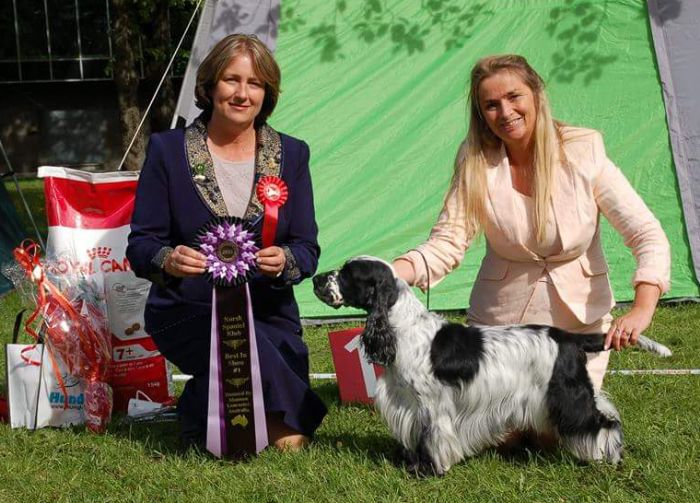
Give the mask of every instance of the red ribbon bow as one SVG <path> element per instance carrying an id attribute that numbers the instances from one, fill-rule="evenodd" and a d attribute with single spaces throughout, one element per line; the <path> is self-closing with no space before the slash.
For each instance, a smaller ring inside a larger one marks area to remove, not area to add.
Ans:
<path id="1" fill-rule="evenodd" d="M 46 322 L 45 344 L 58 382 L 64 396 L 68 396 L 66 388 L 54 355 L 54 350 L 60 354 L 70 373 L 76 375 L 90 382 L 106 380 L 110 358 L 110 349 L 107 341 L 90 324 L 83 320 L 81 314 L 71 302 L 46 276 L 40 260 L 41 247 L 31 240 L 24 240 L 13 252 L 14 258 L 37 287 L 37 306 L 24 324 L 25 330 L 35 341 L 39 341 L 39 336 L 32 326 L 42 311 L 45 317 L 49 317 L 58 311 L 62 311 L 72 323 L 72 329 L 77 332 L 80 356 L 75 354 L 75 350 L 67 340 L 63 332 Z M 22 350 L 22 358 L 27 364 L 40 365 L 23 354 L 35 348 L 36 344 Z M 68 407 L 68 400 L 65 400 L 64 408 Z"/>
<path id="2" fill-rule="evenodd" d="M 30 240 L 23 240 L 19 247 L 13 249 L 13 254 L 16 261 L 24 270 L 27 275 L 37 286 L 37 300 L 36 307 L 24 324 L 25 331 L 35 340 L 34 344 L 23 349 L 20 354 L 22 359 L 28 364 L 39 366 L 42 362 L 35 361 L 26 356 L 25 353 L 34 350 L 39 340 L 39 336 L 32 326 L 40 313 L 48 304 L 46 292 L 48 287 L 46 277 L 40 261 L 40 254 L 41 248 L 34 242 Z M 65 397 L 67 398 L 68 394 L 62 377 L 58 369 L 57 363 L 51 347 L 45 344 L 59 385 Z M 68 400 L 66 399 L 64 404 L 64 409 L 68 407 Z"/>
<path id="3" fill-rule="evenodd" d="M 258 198 L 264 206 L 264 217 L 262 235 L 262 247 L 266 248 L 273 245 L 278 221 L 278 214 L 279 208 L 285 204 L 289 195 L 288 189 L 284 181 L 278 177 L 274 176 L 266 176 L 259 179 L 256 189 L 256 194 Z"/>

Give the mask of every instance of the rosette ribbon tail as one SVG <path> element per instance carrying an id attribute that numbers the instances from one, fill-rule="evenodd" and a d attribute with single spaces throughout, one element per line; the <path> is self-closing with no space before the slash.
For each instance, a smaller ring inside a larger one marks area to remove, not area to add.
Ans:
<path id="1" fill-rule="evenodd" d="M 241 458 L 259 453 L 268 443 L 259 359 L 250 292 L 247 281 L 255 271 L 255 235 L 246 221 L 232 217 L 225 217 L 209 222 L 199 233 L 199 248 L 207 257 L 208 278 L 213 283 L 210 356 L 206 442 L 206 449 L 219 458 Z"/>
<path id="2" fill-rule="evenodd" d="M 285 204 L 289 196 L 289 192 L 285 183 L 281 178 L 272 176 L 264 176 L 258 182 L 256 188 L 256 195 L 264 207 L 264 216 L 262 230 L 262 247 L 266 248 L 273 245 L 278 222 L 279 208 Z"/>
<path id="3" fill-rule="evenodd" d="M 279 207 L 276 205 L 265 204 L 264 217 L 262 229 L 262 244 L 263 248 L 271 247 L 274 243 L 278 221 Z"/>
<path id="4" fill-rule="evenodd" d="M 241 458 L 257 454 L 267 446 L 268 442 L 259 358 L 248 283 L 233 287 L 215 286 L 213 290 L 208 409 L 206 449 L 218 458 Z"/>

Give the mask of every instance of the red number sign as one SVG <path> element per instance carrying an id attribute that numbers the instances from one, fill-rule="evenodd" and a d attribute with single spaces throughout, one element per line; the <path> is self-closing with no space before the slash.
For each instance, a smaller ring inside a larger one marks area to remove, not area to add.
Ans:
<path id="1" fill-rule="evenodd" d="M 383 371 L 382 367 L 368 362 L 359 339 L 364 328 L 360 327 L 341 331 L 329 332 L 329 339 L 339 390 L 341 402 L 346 403 L 356 402 L 371 403 L 376 392 L 377 380 Z"/>

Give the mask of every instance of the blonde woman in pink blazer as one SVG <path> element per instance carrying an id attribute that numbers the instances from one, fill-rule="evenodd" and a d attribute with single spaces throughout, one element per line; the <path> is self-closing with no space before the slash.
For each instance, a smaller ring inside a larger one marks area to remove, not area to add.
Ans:
<path id="1" fill-rule="evenodd" d="M 660 295 L 668 290 L 670 278 L 670 246 L 660 224 L 616 166 L 607 158 L 601 134 L 593 130 L 566 126 L 553 120 L 542 80 L 522 56 L 510 55 L 486 57 L 477 63 L 471 73 L 470 102 L 471 118 L 468 135 L 458 152 L 452 182 L 441 213 L 427 241 L 393 261 L 398 276 L 424 290 L 433 286 L 459 265 L 467 248 L 479 231 L 484 233 L 488 248 L 471 293 L 468 317 L 471 324 L 492 325 L 519 324 L 548 324 L 578 333 L 607 332 L 606 346 L 618 350 L 635 343 L 638 337 L 650 324 Z M 604 215 L 621 235 L 637 261 L 637 268 L 632 281 L 636 292 L 631 310 L 614 320 L 610 313 L 614 303 L 600 237 L 600 215 Z M 609 358 L 609 351 L 589 355 L 588 370 L 595 387 L 600 390 Z"/>

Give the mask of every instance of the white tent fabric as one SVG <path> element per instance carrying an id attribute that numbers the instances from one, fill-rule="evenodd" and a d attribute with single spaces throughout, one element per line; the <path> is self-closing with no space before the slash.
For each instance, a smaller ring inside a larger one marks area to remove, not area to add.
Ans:
<path id="1" fill-rule="evenodd" d="M 181 126 L 189 123 L 202 112 L 194 105 L 194 92 L 197 68 L 213 45 L 226 36 L 233 33 L 254 34 L 273 51 L 276 45 L 277 31 L 280 12 L 280 0 L 206 0 L 200 18 L 194 40 L 191 54 L 183 81 L 171 127 Z"/>
<path id="2" fill-rule="evenodd" d="M 689 242 L 694 265 L 696 278 L 700 278 L 700 118 L 700 100 L 697 91 L 700 80 L 700 2 L 696 0 L 648 0 L 648 7 L 651 29 L 656 53 L 675 165 Z"/>

